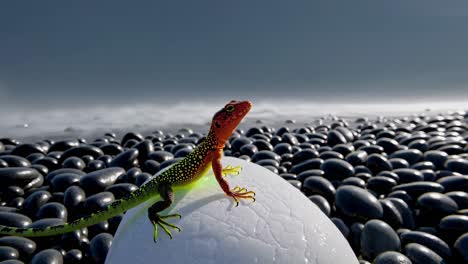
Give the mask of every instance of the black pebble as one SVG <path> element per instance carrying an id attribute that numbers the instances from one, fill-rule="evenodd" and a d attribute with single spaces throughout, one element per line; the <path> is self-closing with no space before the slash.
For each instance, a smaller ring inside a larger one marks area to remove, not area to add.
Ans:
<path id="1" fill-rule="evenodd" d="M 26 259 L 28 258 L 35 252 L 36 248 L 36 243 L 32 240 L 28 238 L 13 236 L 6 236 L 0 238 L 0 245 L 3 246 L 9 246 L 14 248 L 18 250 L 21 259 Z"/>
<path id="2" fill-rule="evenodd" d="M 335 202 L 337 209 L 341 210 L 345 215 L 352 217 L 367 219 L 381 218 L 383 215 L 383 208 L 375 197 L 367 191 L 358 187 L 354 186 L 342 186 L 337 189 L 335 197 Z"/>
<path id="3" fill-rule="evenodd" d="M 411 243 L 407 245 L 406 244 L 404 251 L 406 256 L 411 260 L 413 264 L 443 264 L 445 263 L 443 259 L 437 254 L 428 248 L 422 245 L 415 243 Z"/>
<path id="4" fill-rule="evenodd" d="M 410 259 L 406 256 L 398 252 L 394 251 L 388 251 L 380 254 L 374 259 L 373 264 L 413 264 Z"/>
<path id="5" fill-rule="evenodd" d="M 46 249 L 41 251 L 34 256 L 31 261 L 31 264 L 63 264 L 63 257 L 61 253 L 57 250 L 55 249 Z"/>
<path id="6" fill-rule="evenodd" d="M 386 251 L 400 251 L 400 240 L 396 232 L 387 224 L 380 220 L 374 219 L 367 222 L 364 226 L 361 236 L 361 252 L 363 256 L 369 259 L 374 259 L 378 255 Z"/>
<path id="7" fill-rule="evenodd" d="M 100 170 L 83 175 L 80 179 L 80 185 L 88 194 L 100 192 L 101 191 L 115 183 L 115 181 L 125 173 L 125 169 L 118 167 L 114 167 L 112 168 L 108 168 Z"/>
<path id="8" fill-rule="evenodd" d="M 97 263 L 103 263 L 112 244 L 113 236 L 110 234 L 106 233 L 102 233 L 97 235 L 90 241 L 90 254 L 93 260 Z"/>

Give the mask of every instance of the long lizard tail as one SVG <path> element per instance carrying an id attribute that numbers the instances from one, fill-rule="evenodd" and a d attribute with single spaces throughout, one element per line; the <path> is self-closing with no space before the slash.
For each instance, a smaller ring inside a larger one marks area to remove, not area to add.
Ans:
<path id="1" fill-rule="evenodd" d="M 129 209 L 134 207 L 150 198 L 156 194 L 148 195 L 150 194 L 146 188 L 141 188 L 120 199 L 115 201 L 104 209 L 70 222 L 59 225 L 42 228 L 17 228 L 0 225 L 0 235 L 8 235 L 28 237 L 35 237 L 57 235 L 77 230 L 100 222 L 122 213 Z"/>

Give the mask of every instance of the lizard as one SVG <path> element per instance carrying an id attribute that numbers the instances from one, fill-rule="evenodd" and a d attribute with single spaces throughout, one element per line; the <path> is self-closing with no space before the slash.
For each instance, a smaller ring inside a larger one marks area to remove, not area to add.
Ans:
<path id="1" fill-rule="evenodd" d="M 103 221 L 120 214 L 159 195 L 161 199 L 150 206 L 147 210 L 148 217 L 154 228 L 153 239 L 156 243 L 158 236 L 158 225 L 172 240 L 171 228 L 180 232 L 181 228 L 167 221 L 168 218 L 181 218 L 180 214 L 161 215 L 160 212 L 170 207 L 175 200 L 175 187 L 189 186 L 207 173 L 211 167 L 219 185 L 226 195 L 233 198 L 238 207 L 240 199 L 250 199 L 255 201 L 255 192 L 237 186 L 231 189 L 224 176 L 239 173 L 240 167 L 227 166 L 223 169 L 221 161 L 225 144 L 241 121 L 251 109 L 252 105 L 249 101 L 238 101 L 232 100 L 213 116 L 209 131 L 204 140 L 190 153 L 182 159 L 137 189 L 120 199 L 113 202 L 105 208 L 70 222 L 53 226 L 37 228 L 19 228 L 0 225 L 0 234 L 29 237 L 52 236 L 74 231 Z"/>

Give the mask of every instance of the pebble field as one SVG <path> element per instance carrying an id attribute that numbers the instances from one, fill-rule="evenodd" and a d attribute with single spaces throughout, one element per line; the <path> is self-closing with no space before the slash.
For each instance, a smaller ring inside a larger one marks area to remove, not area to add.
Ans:
<path id="1" fill-rule="evenodd" d="M 397 264 L 468 263 L 468 111 L 454 111 L 437 114 L 417 114 L 392 118 L 335 118 L 313 120 L 312 125 L 302 125 L 290 119 L 281 125 L 271 126 L 259 121 L 235 132 L 225 147 L 224 154 L 247 160 L 269 169 L 301 191 L 328 216 L 347 240 L 362 264 Z M 173 133 L 158 130 L 149 132 L 104 133 L 96 138 L 46 139 L 20 142 L 14 138 L 0 138 L 0 225 L 19 227 L 46 227 L 73 220 L 105 207 L 114 201 L 135 190 L 154 174 L 186 156 L 202 141 L 206 131 L 183 128 Z M 99 224 L 59 236 L 36 238 L 0 236 L 0 264 L 41 263 L 103 263 L 112 244 L 113 236 L 122 218 L 121 214 Z"/>

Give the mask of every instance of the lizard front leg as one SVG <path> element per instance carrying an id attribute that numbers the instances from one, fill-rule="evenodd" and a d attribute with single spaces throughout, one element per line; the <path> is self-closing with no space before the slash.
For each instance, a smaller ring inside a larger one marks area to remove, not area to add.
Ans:
<path id="1" fill-rule="evenodd" d="M 158 188 L 160 195 L 163 200 L 155 203 L 148 208 L 148 216 L 150 220 L 154 227 L 154 242 L 156 242 L 158 235 L 158 226 L 162 228 L 168 236 L 172 239 L 172 235 L 168 227 L 170 227 L 180 232 L 181 230 L 179 227 L 164 220 L 165 219 L 175 217 L 181 218 L 180 214 L 174 214 L 163 216 L 159 215 L 159 213 L 169 207 L 173 203 L 174 199 L 174 193 L 171 187 L 171 184 L 167 183 L 161 183 Z"/>
<path id="2" fill-rule="evenodd" d="M 253 191 L 249 191 L 245 188 L 242 188 L 237 186 L 235 187 L 231 190 L 228 183 L 227 182 L 223 177 L 223 169 L 220 161 L 222 156 L 221 149 L 214 154 L 214 157 L 212 161 L 212 169 L 219 184 L 222 189 L 226 194 L 227 195 L 233 198 L 236 203 L 237 207 L 239 203 L 239 199 L 243 198 L 246 199 L 251 199 L 255 202 L 255 194 Z"/>

